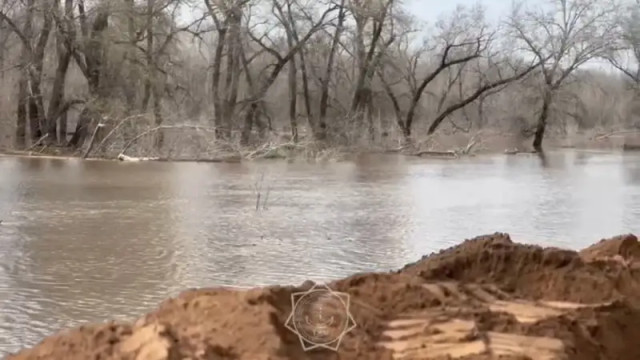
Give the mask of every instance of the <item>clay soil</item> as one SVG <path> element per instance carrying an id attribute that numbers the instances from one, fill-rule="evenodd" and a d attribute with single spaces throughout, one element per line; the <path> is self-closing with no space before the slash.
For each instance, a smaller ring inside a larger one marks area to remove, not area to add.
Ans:
<path id="1" fill-rule="evenodd" d="M 640 246 L 635 236 L 627 235 L 601 241 L 580 252 L 517 244 L 506 234 L 498 233 L 469 240 L 451 248 L 429 256 L 396 272 L 359 274 L 326 285 L 331 289 L 349 294 L 349 309 L 356 326 L 344 336 L 337 351 L 318 349 L 305 351 L 297 335 L 284 326 L 292 310 L 291 294 L 311 289 L 314 284 L 306 283 L 298 287 L 270 287 L 242 291 L 222 288 L 190 290 L 164 302 L 154 311 L 131 323 L 112 322 L 107 324 L 89 325 L 50 336 L 34 347 L 9 356 L 13 360 L 50 359 L 244 359 L 249 360 L 372 359 L 640 359 Z"/>

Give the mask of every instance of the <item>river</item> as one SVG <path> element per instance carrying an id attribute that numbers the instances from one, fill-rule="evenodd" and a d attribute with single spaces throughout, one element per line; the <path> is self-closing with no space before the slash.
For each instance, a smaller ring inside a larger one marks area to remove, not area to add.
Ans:
<path id="1" fill-rule="evenodd" d="M 131 319 L 155 307 L 160 301 L 186 288 L 222 285 L 250 286 L 269 284 L 298 284 L 307 279 L 322 281 L 360 272 L 394 269 L 472 236 L 499 231 L 511 233 L 513 240 L 578 249 L 601 238 L 628 232 L 640 233 L 640 154 L 565 151 L 549 153 L 544 161 L 535 155 L 483 156 L 458 160 L 433 160 L 395 156 L 369 156 L 353 161 L 318 165 L 284 162 L 259 162 L 236 164 L 172 163 L 140 163 L 0 157 L 0 355 L 31 345 L 59 329 L 112 318 Z"/>

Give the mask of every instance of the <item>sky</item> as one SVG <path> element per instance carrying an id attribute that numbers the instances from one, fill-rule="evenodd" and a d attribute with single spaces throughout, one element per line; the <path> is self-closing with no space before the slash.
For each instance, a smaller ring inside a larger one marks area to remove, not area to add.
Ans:
<path id="1" fill-rule="evenodd" d="M 495 20 L 499 19 L 501 15 L 507 14 L 511 6 L 511 0 L 457 0 L 452 1 L 434 0 L 405 0 L 405 7 L 415 16 L 421 20 L 432 23 L 436 21 L 439 16 L 452 12 L 459 4 L 470 7 L 479 3 L 485 6 L 486 10 L 486 15 L 489 20 Z"/>
<path id="2" fill-rule="evenodd" d="M 438 20 L 441 16 L 445 16 L 452 13 L 458 5 L 463 5 L 467 7 L 471 7 L 478 4 L 482 4 L 485 8 L 486 12 L 486 18 L 491 22 L 496 22 L 505 16 L 509 14 L 512 4 L 512 0 L 454 0 L 450 1 L 436 0 L 404 0 L 405 8 L 409 10 L 411 14 L 420 20 L 432 24 Z M 590 60 L 585 66 L 592 68 L 610 72 L 616 70 L 611 66 L 603 61 L 595 60 Z M 541 0 L 519 0 L 529 4 L 536 4 L 532 2 Z"/>

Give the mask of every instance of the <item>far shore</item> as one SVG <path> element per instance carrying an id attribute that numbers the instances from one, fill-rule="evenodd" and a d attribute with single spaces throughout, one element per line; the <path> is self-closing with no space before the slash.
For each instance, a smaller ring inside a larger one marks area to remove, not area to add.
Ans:
<path id="1" fill-rule="evenodd" d="M 24 150 L 18 150 L 5 147 L 0 149 L 0 156 L 9 157 L 41 158 L 50 159 L 82 159 L 92 161 L 115 161 L 134 162 L 149 161 L 172 162 L 192 162 L 235 163 L 248 160 L 266 159 L 283 160 L 302 158 L 316 158 L 336 160 L 349 160 L 358 155 L 395 154 L 413 157 L 447 159 L 456 159 L 479 155 L 493 155 L 504 154 L 508 155 L 527 154 L 536 154 L 530 148 L 507 138 L 500 138 L 494 134 L 487 137 L 488 141 L 476 142 L 473 138 L 465 137 L 440 136 L 435 145 L 426 147 L 415 146 L 410 149 L 405 147 L 387 148 L 372 148 L 342 147 L 315 149 L 307 150 L 301 145 L 302 150 L 291 147 L 288 143 L 272 145 L 272 148 L 247 150 L 242 152 L 230 153 L 208 154 L 201 157 L 196 156 L 186 157 L 169 157 L 138 156 L 119 154 L 107 154 L 100 156 L 85 156 L 82 151 L 78 150 L 74 152 L 64 147 L 43 148 Z M 640 145 L 635 146 L 636 141 L 630 141 L 612 136 L 601 138 L 584 138 L 571 141 L 563 138 L 559 139 L 549 139 L 548 143 L 544 149 L 548 151 L 571 149 L 582 151 L 610 152 L 631 151 L 640 150 Z"/>

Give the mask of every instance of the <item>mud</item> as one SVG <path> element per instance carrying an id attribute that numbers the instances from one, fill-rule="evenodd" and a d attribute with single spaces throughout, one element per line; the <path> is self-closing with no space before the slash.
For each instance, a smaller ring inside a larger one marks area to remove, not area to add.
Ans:
<path id="1" fill-rule="evenodd" d="M 189 290 L 161 304 L 158 309 L 132 323 L 112 323 L 87 326 L 53 335 L 34 347 L 9 356 L 12 360 L 51 359 L 245 359 L 250 360 L 365 359 L 639 359 L 640 354 L 640 244 L 634 235 L 625 235 L 599 242 L 579 252 L 514 243 L 507 234 L 494 234 L 465 241 L 456 246 L 428 256 L 395 272 L 358 274 L 326 285 L 331 289 L 349 294 L 348 308 L 356 326 L 341 338 L 337 351 L 320 348 L 305 351 L 299 337 L 286 327 L 291 324 L 292 294 L 317 289 L 311 282 L 295 287 L 273 287 L 241 291 L 224 288 Z M 310 329 L 297 328 L 314 339 L 335 339 L 349 323 L 345 309 L 347 303 L 316 298 L 311 306 L 325 305 L 324 312 L 337 320 L 325 335 L 312 333 Z"/>

